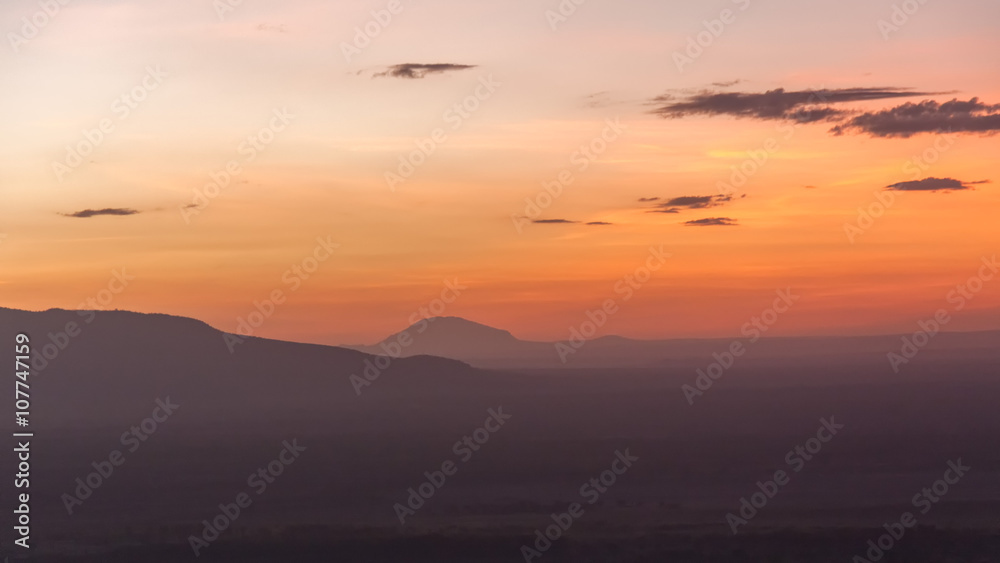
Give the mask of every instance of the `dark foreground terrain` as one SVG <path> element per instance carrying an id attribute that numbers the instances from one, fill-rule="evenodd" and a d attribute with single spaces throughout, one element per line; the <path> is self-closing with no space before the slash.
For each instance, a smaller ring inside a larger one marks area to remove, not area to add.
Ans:
<path id="1" fill-rule="evenodd" d="M 540 559 L 555 562 L 631 562 L 664 561 L 687 563 L 716 562 L 724 563 L 767 562 L 783 563 L 852 561 L 858 550 L 853 547 L 867 542 L 878 530 L 850 529 L 820 530 L 772 530 L 737 537 L 680 528 L 640 532 L 622 530 L 619 534 L 589 530 L 593 535 L 563 539 Z M 484 562 L 517 561 L 523 538 L 515 532 L 486 534 L 447 532 L 408 536 L 386 532 L 309 527 L 278 530 L 241 531 L 239 537 L 223 541 L 200 559 L 210 561 L 255 562 L 277 561 L 324 562 L 329 560 L 367 562 L 427 561 Z M 914 536 L 884 556 L 880 561 L 916 563 L 993 563 L 1000 552 L 1000 533 L 919 528 L 913 531 Z M 48 563 L 72 562 L 135 561 L 164 562 L 185 561 L 192 559 L 190 548 L 175 542 L 158 544 L 150 538 L 134 537 L 128 538 L 138 545 L 72 556 L 56 555 L 33 558 Z"/>
<path id="2" fill-rule="evenodd" d="M 680 388 L 713 360 L 676 360 L 656 368 L 490 371 L 451 360 L 423 356 L 394 360 L 364 387 L 351 383 L 372 357 L 355 350 L 251 339 L 229 351 L 220 332 L 190 319 L 102 312 L 42 369 L 32 374 L 31 541 L 35 561 L 187 561 L 197 559 L 215 561 L 531 561 L 896 562 L 1000 562 L 1000 469 L 997 364 L 991 350 L 926 349 L 896 375 L 880 353 L 828 354 L 823 357 L 742 357 L 690 405 Z M 40 346 L 79 314 L 65 311 L 34 313 L 0 310 L 4 341 L 23 329 Z M 537 539 L 557 520 L 564 523 L 553 542 Z M 0 459 L 4 475 L 17 473 L 11 452 Z M 168 416 L 157 410 L 157 399 L 178 405 Z M 3 548 L 16 559 L 20 554 L 7 533 Z M 4 508 L 2 525 L 12 530 L 11 508 Z M 13 509 L 13 487 L 6 486 L 2 496 Z M 897 524 L 909 512 L 911 528 Z M 161 417 L 154 429 L 144 419 Z"/>

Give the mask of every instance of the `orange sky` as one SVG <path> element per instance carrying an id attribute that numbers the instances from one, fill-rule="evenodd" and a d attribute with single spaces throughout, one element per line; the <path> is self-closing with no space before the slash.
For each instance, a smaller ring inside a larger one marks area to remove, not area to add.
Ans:
<path id="1" fill-rule="evenodd" d="M 960 132 L 946 145 L 932 133 L 883 138 L 856 131 L 835 137 L 826 121 L 790 128 L 789 121 L 702 114 L 666 119 L 652 113 L 651 99 L 668 93 L 677 102 L 701 91 L 749 93 L 864 88 L 911 88 L 929 95 L 836 104 L 849 112 L 879 111 L 910 101 L 960 99 L 1000 105 L 1000 42 L 992 26 L 1000 12 L 994 1 L 927 2 L 886 39 L 877 24 L 892 15 L 892 2 L 855 0 L 820 6 L 783 1 L 585 3 L 552 30 L 545 13 L 559 2 L 515 1 L 498 4 L 404 0 L 389 24 L 348 62 L 341 46 L 390 2 L 250 2 L 219 15 L 210 2 L 169 4 L 76 0 L 53 15 L 31 40 L 12 41 L 38 7 L 21 1 L 0 6 L 6 131 L 0 145 L 0 305 L 24 309 L 71 308 L 96 297 L 122 267 L 135 278 L 104 307 L 193 316 L 228 331 L 276 289 L 286 297 L 256 335 L 323 343 L 367 343 L 404 327 L 454 279 L 468 287 L 444 312 L 511 330 L 522 338 L 560 340 L 605 299 L 617 297 L 614 284 L 643 264 L 652 245 L 673 255 L 601 331 L 636 337 L 735 336 L 743 323 L 769 305 L 776 289 L 792 287 L 803 297 L 775 326 L 773 334 L 844 334 L 907 331 L 945 305 L 947 292 L 976 274 L 983 257 L 999 253 L 997 135 Z M 715 207 L 654 214 L 640 198 L 720 195 L 719 183 L 768 142 L 778 147 L 729 201 Z M 948 330 L 1000 328 L 1000 290 L 988 281 Z M 439 128 L 446 137 L 408 179 L 390 189 L 384 174 Z M 726 8 L 736 18 L 681 72 L 672 57 Z M 535 219 L 574 222 L 534 223 L 513 220 L 564 170 L 574 179 Z M 880 193 L 896 196 L 887 212 L 851 243 L 844 229 Z M 78 166 L 54 172 L 52 162 L 66 163 L 66 146 L 79 144 L 103 123 L 113 126 Z M 376 75 L 404 62 L 472 65 L 415 79 Z M 948 178 L 971 184 L 959 191 L 885 191 L 886 185 L 927 178 Z M 240 170 L 207 205 L 182 211 L 231 159 Z M 573 152 L 607 131 L 609 119 L 623 129 L 583 171 Z M 319 237 L 339 245 L 309 278 L 283 274 L 313 254 Z M 466 118 L 446 111 L 478 91 L 480 96 Z M 272 125 L 255 156 L 248 158 L 247 138 Z M 686 226 L 684 222 L 721 217 L 733 219 L 736 226 Z M 910 159 L 927 151 L 937 160 L 915 175 Z M 66 216 L 105 208 L 137 210 L 131 215 Z"/>

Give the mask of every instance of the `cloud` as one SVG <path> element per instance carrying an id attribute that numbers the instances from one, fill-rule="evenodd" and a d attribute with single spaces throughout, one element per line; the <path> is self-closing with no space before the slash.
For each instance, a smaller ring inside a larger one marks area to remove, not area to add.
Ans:
<path id="1" fill-rule="evenodd" d="M 650 202 L 657 201 L 661 198 L 657 197 L 643 197 L 638 199 L 639 202 Z"/>
<path id="2" fill-rule="evenodd" d="M 647 211 L 653 213 L 678 213 L 682 210 L 687 209 L 703 209 L 720 206 L 732 200 L 732 196 L 728 195 L 711 195 L 709 196 L 684 196 L 676 197 L 657 203 L 654 209 Z M 659 198 L 643 198 L 639 200 L 655 201 L 660 199 Z"/>
<path id="3" fill-rule="evenodd" d="M 712 218 L 707 218 L 689 221 L 684 223 L 685 226 L 737 226 L 737 220 L 725 217 L 714 217 Z"/>
<path id="4" fill-rule="evenodd" d="M 257 26 L 256 29 L 258 31 L 265 32 L 269 32 L 287 33 L 287 26 L 284 24 L 275 25 L 263 23 Z"/>
<path id="5" fill-rule="evenodd" d="M 540 224 L 564 224 L 579 223 L 579 221 L 576 221 L 564 219 L 537 219 L 532 221 L 533 223 Z"/>
<path id="6" fill-rule="evenodd" d="M 584 107 L 591 108 L 599 108 L 606 107 L 614 103 L 609 91 L 601 91 L 589 95 L 584 98 Z"/>
<path id="7" fill-rule="evenodd" d="M 804 123 L 842 119 L 847 116 L 848 111 L 832 108 L 833 104 L 893 98 L 931 95 L 931 93 L 916 92 L 903 88 L 855 88 L 790 91 L 780 88 L 762 93 L 705 91 L 676 100 L 672 95 L 661 95 L 650 102 L 658 107 L 651 112 L 665 118 L 680 118 L 695 115 L 725 115 L 765 120 L 786 120 Z"/>
<path id="8" fill-rule="evenodd" d="M 586 225 L 594 226 L 601 225 L 612 225 L 613 223 L 601 221 L 594 221 L 590 222 L 587 222 Z"/>
<path id="9" fill-rule="evenodd" d="M 726 88 L 743 82 L 743 79 L 735 79 L 735 80 L 720 82 L 713 82 L 712 85 L 716 87 L 722 88 Z"/>
<path id="10" fill-rule="evenodd" d="M 138 214 L 140 211 L 128 208 L 105 208 L 100 210 L 87 209 L 68 214 L 61 214 L 67 217 L 82 218 L 87 218 L 104 215 L 117 216 L 124 216 Z"/>
<path id="11" fill-rule="evenodd" d="M 941 178 L 929 177 L 921 180 L 900 182 L 886 186 L 886 189 L 896 191 L 949 191 L 973 189 L 971 186 L 977 184 L 989 183 L 989 180 L 985 180 L 970 182 L 965 182 L 950 178 Z"/>
<path id="12" fill-rule="evenodd" d="M 452 71 L 459 71 L 474 68 L 478 65 L 470 65 L 446 63 L 425 64 L 409 63 L 405 63 L 388 66 L 383 72 L 375 73 L 372 78 L 382 77 L 386 77 L 410 79 L 421 79 L 430 74 L 437 74 Z"/>
<path id="13" fill-rule="evenodd" d="M 852 131 L 866 133 L 874 137 L 899 137 L 906 138 L 920 133 L 939 132 L 959 132 L 992 134 L 1000 130 L 1000 104 L 992 105 L 982 103 L 975 97 L 966 102 L 956 99 L 943 103 L 927 100 L 917 103 L 909 102 L 883 111 L 862 113 L 833 128 L 831 132 L 837 135 Z"/>
<path id="14" fill-rule="evenodd" d="M 661 206 L 670 206 L 685 207 L 693 209 L 698 209 L 712 207 L 721 204 L 716 202 L 731 200 L 729 196 L 720 196 L 684 196 L 672 198 L 661 204 Z"/>

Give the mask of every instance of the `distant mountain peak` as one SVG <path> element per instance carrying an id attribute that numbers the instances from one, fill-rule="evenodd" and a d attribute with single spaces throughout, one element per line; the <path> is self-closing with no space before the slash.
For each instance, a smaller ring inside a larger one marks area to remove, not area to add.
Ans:
<path id="1" fill-rule="evenodd" d="M 508 331 L 456 316 L 437 316 L 422 318 L 404 330 L 391 335 L 375 345 L 354 347 L 354 349 L 376 354 L 392 353 L 399 345 L 399 351 L 403 356 L 426 355 L 440 356 L 449 358 L 475 356 L 501 357 L 514 352 L 521 342 Z"/>
<path id="2" fill-rule="evenodd" d="M 455 316 L 438 316 L 434 317 L 427 317 L 418 321 L 406 329 L 413 336 L 428 334 L 432 334 L 436 337 L 443 337 L 465 339 L 471 338 L 480 339 L 484 338 L 496 340 L 511 341 L 517 340 L 509 331 L 497 328 L 478 322 Z"/>

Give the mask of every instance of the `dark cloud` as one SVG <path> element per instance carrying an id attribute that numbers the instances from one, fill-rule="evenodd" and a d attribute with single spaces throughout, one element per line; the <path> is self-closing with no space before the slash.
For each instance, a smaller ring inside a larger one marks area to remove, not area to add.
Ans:
<path id="1" fill-rule="evenodd" d="M 724 217 L 715 217 L 713 218 L 708 218 L 689 221 L 685 222 L 684 225 L 689 226 L 737 226 L 737 220 Z"/>
<path id="2" fill-rule="evenodd" d="M 917 103 L 909 102 L 883 111 L 862 113 L 833 128 L 831 132 L 837 135 L 852 131 L 866 133 L 874 137 L 900 137 L 904 138 L 921 133 L 940 132 L 961 132 L 993 134 L 1000 130 L 1000 104 L 995 105 L 983 104 L 975 97 L 966 102 L 956 99 L 943 103 L 927 100 Z"/>
<path id="3" fill-rule="evenodd" d="M 931 93 L 917 92 L 902 88 L 858 88 L 788 91 L 780 88 L 762 93 L 744 92 L 725 92 L 705 91 L 679 99 L 669 95 L 659 96 L 651 101 L 657 107 L 651 112 L 665 118 L 679 118 L 694 115 L 726 115 L 766 120 L 786 120 L 805 123 L 834 120 L 846 117 L 846 110 L 834 109 L 831 105 L 851 102 L 906 97 L 931 95 Z"/>
<path id="4" fill-rule="evenodd" d="M 713 86 L 721 88 L 726 88 L 743 82 L 743 79 L 736 79 L 731 81 L 717 82 L 712 83 Z"/>
<path id="5" fill-rule="evenodd" d="M 657 197 L 643 197 L 638 199 L 639 202 L 644 202 L 642 203 L 648 202 L 652 202 L 657 201 L 661 198 Z"/>
<path id="6" fill-rule="evenodd" d="M 128 208 L 105 208 L 96 210 L 92 209 L 87 209 L 68 214 L 62 214 L 67 217 L 82 218 L 88 218 L 96 216 L 108 215 L 113 216 L 122 216 L 138 214 L 140 211 Z"/>
<path id="7" fill-rule="evenodd" d="M 693 209 L 698 209 L 710 207 L 717 205 L 719 201 L 729 201 L 730 196 L 683 196 L 673 198 L 661 204 L 663 206 L 670 206 L 685 207 Z"/>
<path id="8" fill-rule="evenodd" d="M 591 222 L 587 222 L 586 225 L 611 225 L 613 224 L 609 222 L 599 221 L 593 221 Z"/>
<path id="9" fill-rule="evenodd" d="M 948 191 L 974 189 L 970 186 L 977 184 L 989 183 L 989 180 L 984 180 L 972 182 L 965 182 L 951 178 L 940 178 L 931 177 L 920 180 L 899 182 L 888 186 L 885 189 L 897 191 Z"/>
<path id="10" fill-rule="evenodd" d="M 425 64 L 409 63 L 387 66 L 385 71 L 373 74 L 373 77 L 388 77 L 410 79 L 422 79 L 427 75 L 474 68 L 478 65 L 470 65 L 446 63 Z"/>
<path id="11" fill-rule="evenodd" d="M 687 209 L 703 209 L 720 206 L 727 202 L 731 201 L 732 197 L 728 195 L 711 195 L 709 196 L 684 196 L 676 197 L 657 203 L 654 209 L 649 210 L 649 212 L 658 213 L 678 213 L 682 210 Z M 659 200 L 659 198 L 642 198 L 648 200 Z"/>
<path id="12" fill-rule="evenodd" d="M 532 221 L 533 223 L 540 224 L 564 224 L 579 223 L 579 221 L 576 221 L 564 219 L 537 219 Z"/>

